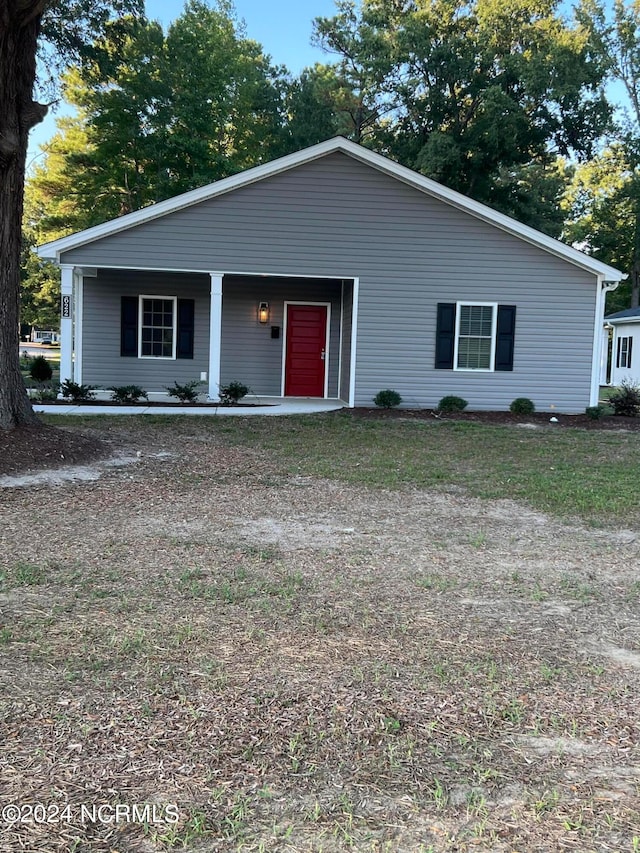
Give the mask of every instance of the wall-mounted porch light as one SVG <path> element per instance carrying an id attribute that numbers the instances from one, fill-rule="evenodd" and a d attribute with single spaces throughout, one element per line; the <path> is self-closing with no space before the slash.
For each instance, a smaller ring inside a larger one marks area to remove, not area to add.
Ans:
<path id="1" fill-rule="evenodd" d="M 258 310 L 258 320 L 260 324 L 266 324 L 269 319 L 269 304 L 266 302 L 260 302 Z"/>

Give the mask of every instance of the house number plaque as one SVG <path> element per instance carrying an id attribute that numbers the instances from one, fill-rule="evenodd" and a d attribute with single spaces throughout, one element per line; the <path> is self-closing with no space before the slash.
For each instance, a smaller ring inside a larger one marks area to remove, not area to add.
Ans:
<path id="1" fill-rule="evenodd" d="M 65 293 L 62 297 L 62 308 L 61 315 L 63 319 L 67 319 L 71 318 L 71 296 Z"/>

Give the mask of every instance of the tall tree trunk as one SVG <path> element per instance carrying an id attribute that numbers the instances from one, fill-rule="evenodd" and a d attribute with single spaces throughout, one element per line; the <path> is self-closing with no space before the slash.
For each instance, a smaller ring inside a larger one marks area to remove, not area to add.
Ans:
<path id="1" fill-rule="evenodd" d="M 33 424 L 38 422 L 26 393 L 19 366 L 19 306 L 21 239 L 25 169 L 29 130 L 45 116 L 46 108 L 33 102 L 37 41 L 44 0 L 0 0 L 0 429 L 8 430 L 21 425 Z"/>

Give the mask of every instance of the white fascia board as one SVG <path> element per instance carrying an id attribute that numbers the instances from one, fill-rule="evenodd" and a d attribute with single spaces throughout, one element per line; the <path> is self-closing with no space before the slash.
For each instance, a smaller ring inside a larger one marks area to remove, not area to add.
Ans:
<path id="1" fill-rule="evenodd" d="M 144 223 L 275 175 L 332 153 L 342 152 L 425 193 L 518 237 L 609 281 L 619 281 L 626 278 L 625 274 L 569 246 L 434 181 L 375 152 L 342 137 L 336 137 L 262 165 L 107 222 L 43 245 L 36 250 L 41 258 L 59 260 L 61 253 Z"/>

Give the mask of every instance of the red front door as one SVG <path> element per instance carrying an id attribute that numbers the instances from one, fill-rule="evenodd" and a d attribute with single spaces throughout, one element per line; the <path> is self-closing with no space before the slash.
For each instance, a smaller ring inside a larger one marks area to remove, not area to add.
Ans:
<path id="1" fill-rule="evenodd" d="M 293 305 L 289 304 L 287 312 L 285 379 L 285 396 L 316 397 L 324 397 L 325 393 L 326 340 L 327 320 L 327 307 L 322 305 Z"/>

